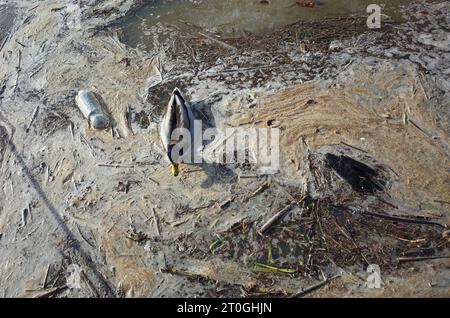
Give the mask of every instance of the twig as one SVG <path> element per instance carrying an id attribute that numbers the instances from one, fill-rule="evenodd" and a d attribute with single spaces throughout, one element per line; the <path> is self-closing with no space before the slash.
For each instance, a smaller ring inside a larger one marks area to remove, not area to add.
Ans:
<path id="1" fill-rule="evenodd" d="M 99 296 L 98 292 L 97 291 L 90 280 L 84 272 L 85 271 L 81 271 L 80 274 L 80 276 L 84 279 L 91 290 L 94 294 L 94 297 L 98 298 Z"/>
<path id="2" fill-rule="evenodd" d="M 72 121 L 70 121 L 69 124 L 69 128 L 71 133 L 72 139 L 73 140 L 75 140 L 74 131 L 74 125 Z"/>
<path id="3" fill-rule="evenodd" d="M 385 234 L 388 236 L 398 240 L 412 244 L 416 244 L 424 242 L 426 242 L 426 238 L 416 239 L 411 240 L 409 239 L 398 237 L 394 235 L 389 234 Z"/>
<path id="4" fill-rule="evenodd" d="M 354 61 L 355 60 L 352 60 L 346 64 L 342 69 L 341 71 L 345 71 Z"/>
<path id="5" fill-rule="evenodd" d="M 224 42 L 219 40 L 204 33 L 200 32 L 198 32 L 198 34 L 210 40 L 219 44 L 228 49 L 233 50 L 237 50 L 237 48 Z"/>
<path id="6" fill-rule="evenodd" d="M 82 134 L 80 132 L 79 136 L 80 140 L 81 143 L 86 145 L 89 148 L 91 156 L 94 158 L 95 158 L 94 150 L 90 144 Z"/>
<path id="7" fill-rule="evenodd" d="M 220 209 L 224 209 L 227 206 L 232 202 L 233 202 L 235 198 L 233 197 L 232 197 L 228 199 L 219 204 Z"/>
<path id="8" fill-rule="evenodd" d="M 126 51 L 122 46 L 113 36 L 109 36 L 113 41 L 120 49 L 121 50 L 125 53 L 126 53 Z"/>
<path id="9" fill-rule="evenodd" d="M 128 166 L 119 164 L 106 164 L 100 163 L 102 164 L 97 164 L 98 167 L 102 167 L 117 168 L 125 168 L 132 169 L 136 166 L 132 165 Z"/>
<path id="10" fill-rule="evenodd" d="M 419 219 L 428 220 L 426 221 L 433 219 L 439 219 L 443 216 L 441 215 L 413 215 L 397 214 L 398 213 L 394 214 L 391 216 L 397 217 L 411 219 L 411 218 L 415 219 Z"/>
<path id="11" fill-rule="evenodd" d="M 343 141 L 339 142 L 344 145 L 357 150 L 362 152 L 366 153 L 368 152 L 362 149 L 351 145 L 345 142 L 341 142 Z"/>
<path id="12" fill-rule="evenodd" d="M 95 247 L 92 243 L 87 240 L 87 239 L 82 233 L 78 225 L 76 225 L 78 231 L 80 235 L 86 243 L 92 247 L 92 248 L 96 248 Z"/>
<path id="13" fill-rule="evenodd" d="M 66 8 L 66 6 L 62 6 L 64 7 L 59 7 L 53 8 L 52 7 L 51 12 L 56 12 L 62 10 Z"/>
<path id="14" fill-rule="evenodd" d="M 292 274 L 296 272 L 298 271 L 296 269 L 284 268 L 280 268 L 272 266 L 265 264 L 260 263 L 256 263 L 252 270 L 253 271 L 258 272 L 275 273 L 279 273 Z"/>
<path id="15" fill-rule="evenodd" d="M 335 275 L 335 276 L 328 278 L 318 283 L 290 296 L 290 298 L 298 298 L 303 297 L 312 292 L 324 286 L 332 281 L 337 278 L 341 277 L 341 275 Z"/>
<path id="16" fill-rule="evenodd" d="M 48 265 L 44 279 L 42 285 L 42 289 L 45 289 L 46 287 L 46 285 L 49 273 L 50 265 L 49 263 Z"/>
<path id="17" fill-rule="evenodd" d="M 259 187 L 248 196 L 246 197 L 244 201 L 247 201 L 252 198 L 261 193 L 268 188 L 269 184 L 268 180 L 265 180 Z"/>
<path id="18" fill-rule="evenodd" d="M 19 228 L 22 228 L 26 226 L 27 222 L 28 209 L 23 209 L 21 215 L 21 223 Z"/>
<path id="19" fill-rule="evenodd" d="M 0 46 L 0 52 L 1 52 L 8 40 L 9 36 L 5 36 L 1 45 Z"/>
<path id="20" fill-rule="evenodd" d="M 39 226 L 38 226 L 31 231 L 23 238 L 22 237 L 21 241 L 27 240 L 26 239 L 32 235 L 32 234 L 38 230 Z M 44 224 L 43 223 L 42 221 L 40 225 Z"/>
<path id="21" fill-rule="evenodd" d="M 420 261 L 438 259 L 449 259 L 450 257 L 450 255 L 443 255 L 439 256 L 434 256 L 416 257 L 398 257 L 397 260 L 399 262 L 409 262 Z"/>
<path id="22" fill-rule="evenodd" d="M 160 236 L 160 233 L 158 221 L 155 211 L 155 209 L 156 208 L 152 207 L 152 215 L 155 222 L 155 226 L 157 234 L 157 236 Z"/>
<path id="23" fill-rule="evenodd" d="M 29 9 L 28 12 L 32 11 L 39 7 L 41 5 L 39 4 Z"/>
<path id="24" fill-rule="evenodd" d="M 427 100 L 429 100 L 429 97 L 426 91 L 422 81 L 421 73 L 419 73 L 418 76 L 418 83 L 421 88 L 426 99 Z"/>
<path id="25" fill-rule="evenodd" d="M 160 183 L 153 179 L 154 178 L 149 177 L 147 178 L 158 186 L 160 186 Z"/>
<path id="26" fill-rule="evenodd" d="M 134 15 L 142 21 L 147 21 L 145 20 L 147 19 L 143 18 L 137 14 Z"/>
<path id="27" fill-rule="evenodd" d="M 16 68 L 18 73 L 19 73 L 21 69 L 22 55 L 22 51 L 20 50 L 18 50 L 18 63 Z"/>
<path id="28" fill-rule="evenodd" d="M 201 27 L 193 24 L 184 20 L 180 19 L 177 20 L 191 27 L 201 30 L 205 29 Z"/>
<path id="29" fill-rule="evenodd" d="M 189 221 L 190 219 L 191 218 L 186 218 L 186 219 L 171 223 L 168 224 L 172 227 L 177 227 Z"/>
<path id="30" fill-rule="evenodd" d="M 46 298 L 52 296 L 57 293 L 62 291 L 66 289 L 68 287 L 66 285 L 59 287 L 55 287 L 42 291 L 41 293 L 37 293 L 37 294 L 32 297 L 34 298 Z"/>
<path id="31" fill-rule="evenodd" d="M 248 179 L 257 178 L 260 176 L 258 175 L 239 175 L 238 177 L 239 181 L 241 179 Z"/>
<path id="32" fill-rule="evenodd" d="M 363 214 L 369 215 L 371 216 L 378 217 L 393 221 L 409 223 L 420 224 L 431 225 L 435 225 L 440 227 L 445 228 L 445 225 L 436 222 L 424 220 L 416 219 L 411 219 L 396 217 L 391 215 L 381 214 L 373 212 L 363 212 Z"/>
<path id="33" fill-rule="evenodd" d="M 191 173 L 200 172 L 204 170 L 202 169 L 190 169 L 192 170 L 187 170 L 182 173 L 186 173 L 184 174 L 188 173 Z"/>
<path id="34" fill-rule="evenodd" d="M 35 109 L 30 119 L 30 121 L 26 129 L 27 134 L 29 132 L 32 125 L 34 121 L 37 116 L 39 109 L 39 104 Z"/>
<path id="35" fill-rule="evenodd" d="M 295 205 L 297 205 L 305 199 L 303 198 L 300 202 L 294 201 L 293 201 L 281 210 L 278 212 L 272 217 L 260 228 L 258 232 L 263 235 L 266 232 L 274 225 L 280 221 Z"/>
<path id="36" fill-rule="evenodd" d="M 413 121 L 410 119 L 408 119 L 408 123 L 409 121 L 413 126 L 424 134 L 427 138 L 431 138 L 424 130 Z"/>
<path id="37" fill-rule="evenodd" d="M 16 44 L 17 43 L 21 46 L 25 48 L 25 47 L 29 47 L 26 45 L 25 45 L 16 39 L 15 42 L 16 40 Z"/>
<path id="38" fill-rule="evenodd" d="M 450 202 L 441 200 L 432 200 L 437 203 L 446 204 L 450 205 Z"/>

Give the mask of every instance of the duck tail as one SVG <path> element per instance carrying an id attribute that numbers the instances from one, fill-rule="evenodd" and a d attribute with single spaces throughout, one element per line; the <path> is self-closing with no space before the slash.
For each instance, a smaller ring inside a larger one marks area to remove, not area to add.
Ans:
<path id="1" fill-rule="evenodd" d="M 178 90 L 177 86 L 173 91 L 172 95 L 174 95 L 181 99 L 182 102 L 185 103 L 186 103 L 184 98 L 180 90 L 179 88 Z"/>

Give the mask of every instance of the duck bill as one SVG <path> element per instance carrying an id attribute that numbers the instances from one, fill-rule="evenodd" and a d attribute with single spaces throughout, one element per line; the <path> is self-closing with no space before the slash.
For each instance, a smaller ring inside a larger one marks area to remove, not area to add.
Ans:
<path id="1" fill-rule="evenodd" d="M 179 175 L 179 165 L 177 164 L 172 164 L 172 173 L 174 177 L 175 175 L 175 177 Z"/>

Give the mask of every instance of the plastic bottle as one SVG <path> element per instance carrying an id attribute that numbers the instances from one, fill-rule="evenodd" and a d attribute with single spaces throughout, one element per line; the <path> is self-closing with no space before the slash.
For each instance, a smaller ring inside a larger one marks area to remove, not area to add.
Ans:
<path id="1" fill-rule="evenodd" d="M 110 121 L 108 116 L 104 112 L 101 105 L 92 91 L 81 90 L 76 97 L 76 101 L 77 105 L 83 114 L 85 118 L 89 120 L 91 127 L 95 129 L 105 129 L 109 127 Z"/>

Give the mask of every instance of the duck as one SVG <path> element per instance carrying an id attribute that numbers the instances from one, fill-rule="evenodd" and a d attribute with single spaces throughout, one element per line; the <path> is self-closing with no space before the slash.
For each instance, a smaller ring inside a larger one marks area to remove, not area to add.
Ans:
<path id="1" fill-rule="evenodd" d="M 160 136 L 163 147 L 170 162 L 171 163 L 172 173 L 175 177 L 179 175 L 179 165 L 184 157 L 183 154 L 178 158 L 173 157 L 173 148 L 177 145 L 183 150 L 187 149 L 192 150 L 192 144 L 194 121 L 194 116 L 190 105 L 185 100 L 181 92 L 178 88 L 175 88 L 172 93 L 165 113 L 162 119 L 160 127 Z M 173 134 L 174 130 L 179 129 L 179 128 L 188 130 L 190 133 L 190 140 L 183 140 L 183 136 L 177 136 L 177 134 Z"/>

